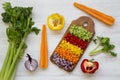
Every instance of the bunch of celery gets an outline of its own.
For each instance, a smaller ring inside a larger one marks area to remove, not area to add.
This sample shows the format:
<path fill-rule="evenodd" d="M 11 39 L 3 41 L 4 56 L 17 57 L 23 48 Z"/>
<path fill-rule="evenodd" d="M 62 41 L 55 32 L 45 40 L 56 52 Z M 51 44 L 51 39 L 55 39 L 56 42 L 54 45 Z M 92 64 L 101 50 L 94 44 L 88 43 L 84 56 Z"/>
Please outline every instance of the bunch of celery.
<path fill-rule="evenodd" d="M 0 71 L 0 80 L 14 80 L 14 77 L 16 72 L 17 66 L 21 58 L 22 58 L 26 48 L 27 48 L 27 46 L 25 42 L 26 39 L 29 33 L 30 34 L 31 32 L 35 32 L 37 34 L 39 33 L 39 29 L 35 28 L 37 27 L 32 27 L 34 23 L 32 20 L 31 16 L 32 12 L 32 7 L 12 7 L 10 3 L 8 2 L 7 2 L 3 4 L 3 8 L 5 11 L 6 12 L 2 13 L 3 21 L 4 22 L 8 24 L 9 25 L 6 30 L 6 34 L 8 38 L 8 42 L 9 44 L 8 49 L 4 62 Z"/>

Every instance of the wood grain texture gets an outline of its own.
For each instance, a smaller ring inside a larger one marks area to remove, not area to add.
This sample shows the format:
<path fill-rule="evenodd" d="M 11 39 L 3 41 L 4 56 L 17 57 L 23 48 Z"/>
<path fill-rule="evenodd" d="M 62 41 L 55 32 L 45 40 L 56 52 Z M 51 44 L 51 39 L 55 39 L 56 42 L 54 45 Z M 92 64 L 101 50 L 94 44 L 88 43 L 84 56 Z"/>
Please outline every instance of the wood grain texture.
<path fill-rule="evenodd" d="M 35 22 L 35 26 L 36 26 L 41 29 L 42 24 L 47 24 L 47 18 L 50 14 L 54 13 L 58 13 L 64 15 L 65 19 L 65 27 L 60 31 L 51 31 L 47 26 L 48 42 L 48 49 L 49 47 L 48 54 L 48 55 L 50 59 L 50 56 L 62 37 L 72 20 L 73 20 L 81 16 L 88 16 L 92 18 L 94 20 L 95 24 L 95 32 L 96 32 L 95 36 L 106 36 L 111 38 L 111 43 L 115 44 L 116 46 L 117 47 L 113 50 L 118 53 L 118 56 L 115 58 L 105 54 L 104 53 L 93 57 L 90 57 L 88 54 L 95 46 L 92 41 L 89 46 L 86 50 L 84 55 L 82 57 L 78 64 L 72 73 L 68 74 L 68 73 L 60 69 L 51 63 L 49 59 L 49 66 L 48 69 L 44 70 L 41 70 L 39 67 L 36 72 L 31 73 L 27 71 L 24 67 L 24 63 L 26 59 L 25 54 L 24 56 L 22 60 L 21 60 L 17 70 L 17 74 L 16 75 L 15 80 L 119 80 L 120 78 L 120 67 L 119 69 L 120 63 L 120 53 L 119 55 L 120 49 L 120 4 L 120 0 L 9 0 L 13 6 L 33 6 L 33 19 Z M 115 24 L 111 27 L 109 27 L 103 23 L 94 18 L 87 14 L 77 9 L 73 6 L 73 2 L 75 1 L 91 7 L 92 8 L 96 9 L 114 17 L 116 21 L 115 20 Z M 26 53 L 30 53 L 33 58 L 35 58 L 39 61 L 40 43 L 41 33 L 41 31 L 37 37 L 34 33 L 33 33 L 29 35 L 26 41 L 28 46 L 27 50 L 26 48 Z M 81 68 L 80 70 L 80 65 L 81 61 L 85 58 L 93 58 L 98 61 L 99 61 L 100 65 L 100 67 L 98 71 L 95 74 L 91 75 L 82 73 Z M 0 15 L 0 69 L 1 67 L 6 54 L 6 52 L 8 45 L 6 34 L 5 32 L 7 25 L 2 22 L 2 18 Z M 4 11 L 2 7 L 2 4 L 8 0 L 1 0 L 0 1 L 0 14 Z"/>

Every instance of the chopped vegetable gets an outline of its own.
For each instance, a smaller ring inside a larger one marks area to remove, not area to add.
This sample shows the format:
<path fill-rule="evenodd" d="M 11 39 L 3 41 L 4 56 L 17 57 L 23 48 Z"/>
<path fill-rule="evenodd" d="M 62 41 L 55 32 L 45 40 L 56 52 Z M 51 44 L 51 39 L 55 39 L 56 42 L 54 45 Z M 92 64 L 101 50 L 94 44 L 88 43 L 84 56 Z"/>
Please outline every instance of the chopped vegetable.
<path fill-rule="evenodd" d="M 87 60 L 89 59 L 84 59 L 81 64 L 81 70 L 85 73 L 95 73 L 96 69 L 97 71 L 99 67 L 99 63 L 96 61 L 92 61 L 95 59 Z"/>
<path fill-rule="evenodd" d="M 64 38 L 67 42 L 71 42 L 70 43 L 79 47 L 84 50 L 87 48 L 88 44 L 88 42 L 87 41 L 83 41 L 83 40 L 69 33 L 67 33 L 67 34 Z"/>
<path fill-rule="evenodd" d="M 46 25 L 43 25 L 42 28 L 42 32 L 41 45 L 40 58 L 40 68 L 44 69 L 48 67 L 48 49 L 47 38 L 46 29 Z"/>
<path fill-rule="evenodd" d="M 55 51 L 58 53 L 60 57 L 66 59 L 70 61 L 74 64 L 78 62 L 79 58 L 80 57 L 76 55 L 75 56 L 73 52 L 66 49 L 65 48 L 57 47 Z"/>
<path fill-rule="evenodd" d="M 112 26 L 114 24 L 115 20 L 112 16 L 107 15 L 101 12 L 94 9 L 88 7 L 82 4 L 80 4 L 76 2 L 74 2 L 74 6 L 78 8 L 79 9 L 80 9 L 85 12 L 98 19 L 108 25 Z"/>
<path fill-rule="evenodd" d="M 59 47 L 61 47 L 65 49 L 68 49 L 69 51 L 74 53 L 75 55 L 80 56 L 81 56 L 82 53 L 83 55 L 83 50 L 77 46 L 72 44 L 71 44 L 65 40 L 62 40 L 60 44 L 59 43 Z"/>
<path fill-rule="evenodd" d="M 59 30 L 63 29 L 65 21 L 64 16 L 61 15 L 57 13 L 55 13 L 49 16 L 47 21 L 48 23 L 48 27 L 52 30 Z"/>
<path fill-rule="evenodd" d="M 97 40 L 99 40 L 98 46 L 90 52 L 90 56 L 92 56 L 103 52 L 111 55 L 115 57 L 116 55 L 117 57 L 117 53 L 116 53 L 112 51 L 115 47 L 115 45 L 111 44 L 110 43 L 110 38 L 106 37 L 97 37 Z"/>
<path fill-rule="evenodd" d="M 69 30 L 71 34 L 72 34 L 78 37 L 83 40 L 89 41 L 91 39 L 92 35 L 91 33 L 84 28 L 80 26 L 74 25 L 72 25 Z"/>
<path fill-rule="evenodd" d="M 8 24 L 8 26 L 6 30 L 6 34 L 8 39 L 9 47 L 8 45 L 8 50 L 6 56 L 6 57 L 2 66 L 2 68 L 0 72 L 0 80 L 13 80 L 17 69 L 17 66 L 21 58 L 23 57 L 25 49 L 27 48 L 27 46 L 25 42 L 25 41 L 27 37 L 31 32 L 35 32 L 37 34 L 39 33 L 39 29 L 35 28 L 37 27 L 31 27 L 34 25 L 34 21 L 33 23 L 31 16 L 33 7 L 32 9 L 32 7 L 12 7 L 10 3 L 8 2 L 7 2 L 3 4 L 3 7 L 5 11 L 6 12 L 2 13 L 3 21 L 4 22 Z"/>
<path fill-rule="evenodd" d="M 74 68 L 74 64 L 68 60 L 61 57 L 57 54 L 56 55 L 56 51 L 53 55 L 53 61 L 60 67 L 61 67 L 66 70 L 70 70 L 70 71 Z"/>
<path fill-rule="evenodd" d="M 37 60 L 32 58 L 28 53 L 27 55 L 28 59 L 27 62 L 26 60 L 24 64 L 26 69 L 32 72 L 36 70 L 38 66 L 38 64 Z"/>

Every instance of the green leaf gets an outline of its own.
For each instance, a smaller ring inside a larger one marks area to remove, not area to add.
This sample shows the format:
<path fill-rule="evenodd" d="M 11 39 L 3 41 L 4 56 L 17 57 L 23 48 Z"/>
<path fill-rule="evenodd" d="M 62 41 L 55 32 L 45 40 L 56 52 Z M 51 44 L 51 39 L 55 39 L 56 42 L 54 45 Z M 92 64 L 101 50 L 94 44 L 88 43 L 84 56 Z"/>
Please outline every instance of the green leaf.
<path fill-rule="evenodd" d="M 117 56 L 117 53 L 111 51 L 110 54 L 115 57 Z"/>
<path fill-rule="evenodd" d="M 35 32 L 36 36 L 39 32 L 41 30 L 35 27 L 33 27 L 32 30 L 32 32 Z"/>
<path fill-rule="evenodd" d="M 6 11 L 12 8 L 11 4 L 9 3 L 11 2 L 5 2 L 3 5 L 4 10 Z"/>
<path fill-rule="evenodd" d="M 96 45 L 97 43 L 97 39 L 93 39 L 93 41 Z"/>

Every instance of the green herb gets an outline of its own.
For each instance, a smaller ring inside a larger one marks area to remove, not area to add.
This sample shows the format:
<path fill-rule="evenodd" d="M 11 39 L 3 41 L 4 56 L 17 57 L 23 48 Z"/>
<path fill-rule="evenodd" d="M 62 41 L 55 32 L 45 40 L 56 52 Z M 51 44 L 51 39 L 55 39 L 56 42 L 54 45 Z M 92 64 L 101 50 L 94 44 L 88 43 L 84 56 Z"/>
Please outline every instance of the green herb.
<path fill-rule="evenodd" d="M 17 66 L 20 60 L 23 56 L 26 48 L 27 48 L 27 46 L 25 42 L 25 41 L 27 37 L 31 32 L 35 32 L 37 34 L 39 33 L 39 29 L 35 28 L 37 27 L 31 27 L 34 25 L 34 21 L 33 23 L 31 16 L 33 7 L 32 9 L 32 7 L 12 7 L 10 3 L 8 2 L 7 2 L 3 4 L 3 7 L 5 11 L 6 12 L 2 13 L 3 21 L 4 22 L 8 24 L 8 26 L 6 30 L 6 34 L 8 38 L 9 45 L 8 50 L 6 56 L 6 57 L 2 66 L 2 68 L 0 72 L 0 80 L 14 80 L 14 77 L 16 72 Z"/>
<path fill-rule="evenodd" d="M 80 26 L 74 25 L 72 25 L 69 30 L 71 34 L 72 34 L 82 39 L 83 40 L 89 41 L 91 39 L 92 35 L 91 33 L 84 28 Z"/>
<path fill-rule="evenodd" d="M 93 39 L 93 41 L 96 45 L 97 43 L 97 39 Z"/>
<path fill-rule="evenodd" d="M 90 52 L 90 56 L 92 56 L 103 52 L 107 54 L 109 54 L 115 57 L 116 56 L 118 55 L 116 53 L 112 51 L 115 47 L 115 45 L 111 44 L 110 43 L 110 38 L 106 37 L 97 37 L 97 39 L 99 42 L 98 46 Z"/>

